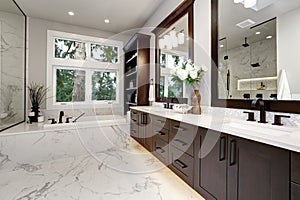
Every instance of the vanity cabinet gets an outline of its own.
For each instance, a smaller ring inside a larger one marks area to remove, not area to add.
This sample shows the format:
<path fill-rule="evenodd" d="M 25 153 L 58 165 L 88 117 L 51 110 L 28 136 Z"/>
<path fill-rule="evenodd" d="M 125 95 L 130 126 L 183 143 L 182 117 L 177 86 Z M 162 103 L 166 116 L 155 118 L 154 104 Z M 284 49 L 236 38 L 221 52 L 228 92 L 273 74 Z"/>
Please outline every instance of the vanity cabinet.
<path fill-rule="evenodd" d="M 192 125 L 172 120 L 170 120 L 170 130 L 169 139 L 170 155 L 169 159 L 170 163 L 169 168 L 171 169 L 188 184 L 193 187 L 194 183 L 194 140 L 196 136 L 197 132 L 197 127 Z"/>
<path fill-rule="evenodd" d="M 242 199 L 245 200 L 268 200 L 266 199 L 277 200 L 289 199 L 289 151 L 249 140 L 228 136 L 228 150 L 227 163 L 228 171 L 227 178 L 228 176 L 227 184 L 227 199 L 234 200 Z"/>
<path fill-rule="evenodd" d="M 131 113 L 130 132 L 131 136 L 142 145 L 149 151 L 152 152 L 153 148 L 153 143 L 152 124 L 151 115 L 145 113 L 132 110 Z"/>
<path fill-rule="evenodd" d="M 205 199 L 209 200 L 212 199 L 225 200 L 227 192 L 226 190 L 227 186 L 227 162 L 228 158 L 227 153 L 227 142 L 228 138 L 227 135 L 214 131 L 202 128 L 199 128 L 196 140 L 195 141 L 195 148 L 196 152 L 195 161 L 195 172 L 194 187 L 196 191 L 203 195 Z"/>
<path fill-rule="evenodd" d="M 300 153 L 298 153 L 292 152 L 291 155 L 291 200 L 299 200 L 300 198 Z"/>
<path fill-rule="evenodd" d="M 289 152 L 285 150 L 260 143 L 219 133 L 214 131 L 202 129 L 198 135 L 199 140 L 196 144 L 199 150 L 199 156 L 196 160 L 196 171 L 195 188 L 199 193 L 203 194 L 206 199 L 251 200 L 272 200 L 289 199 Z"/>
<path fill-rule="evenodd" d="M 290 151 L 250 140 L 237 137 L 200 127 L 154 115 L 132 110 L 131 123 L 131 135 L 145 147 L 150 151 L 162 162 L 167 166 L 183 180 L 201 194 L 206 200 L 287 200 L 289 199 L 296 200 L 300 199 L 300 154 L 296 153 L 290 154 Z"/>

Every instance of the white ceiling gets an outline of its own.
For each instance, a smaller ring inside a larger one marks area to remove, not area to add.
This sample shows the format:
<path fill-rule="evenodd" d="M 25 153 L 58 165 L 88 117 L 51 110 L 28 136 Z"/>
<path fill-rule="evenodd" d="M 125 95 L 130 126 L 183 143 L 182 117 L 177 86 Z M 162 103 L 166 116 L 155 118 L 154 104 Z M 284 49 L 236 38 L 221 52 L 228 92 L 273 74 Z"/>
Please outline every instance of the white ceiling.
<path fill-rule="evenodd" d="M 250 27 L 243 29 L 236 26 L 236 24 L 243 21 L 247 19 L 252 19 L 257 23 L 253 25 L 259 24 L 265 21 L 281 15 L 295 9 L 300 7 L 300 0 L 280 0 L 274 1 L 274 3 L 267 7 L 257 12 L 252 9 L 248 9 L 244 8 L 242 4 L 235 4 L 233 0 L 219 0 L 219 35 L 220 39 L 225 37 L 227 38 L 228 48 L 229 49 L 240 46 L 244 43 L 244 37 L 250 37 L 250 43 L 253 38 L 254 33 L 259 27 L 253 30 L 249 30 Z M 261 31 L 262 35 L 254 37 L 260 37 L 265 36 L 273 32 L 274 29 L 268 29 L 272 32 L 270 32 L 265 28 L 265 32 Z M 270 1 L 268 0 L 256 0 L 259 1 Z"/>
<path fill-rule="evenodd" d="M 117 33 L 136 28 L 141 28 L 153 13 L 164 0 L 15 0 L 26 14 L 27 16 L 75 25 Z M 70 16 L 66 13 L 69 11 L 73 11 L 76 16 Z M 106 18 L 110 20 L 110 24 L 105 24 L 104 21 Z"/>

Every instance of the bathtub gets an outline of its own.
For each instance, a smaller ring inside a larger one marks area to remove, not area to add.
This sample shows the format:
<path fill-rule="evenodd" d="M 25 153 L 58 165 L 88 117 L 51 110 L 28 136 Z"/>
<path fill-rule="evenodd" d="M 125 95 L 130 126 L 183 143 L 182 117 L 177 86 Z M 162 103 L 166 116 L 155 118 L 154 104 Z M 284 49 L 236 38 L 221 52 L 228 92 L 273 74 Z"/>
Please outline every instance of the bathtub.
<path fill-rule="evenodd" d="M 114 115 L 105 115 L 101 116 L 84 116 L 75 123 L 65 124 L 43 124 L 39 123 L 29 124 L 25 123 L 16 128 L 0 134 L 0 173 L 4 171 L 11 170 L 21 165 L 28 165 L 47 162 L 60 159 L 71 158 L 83 155 L 97 153 L 105 151 L 108 149 L 116 149 L 130 144 L 130 136 L 129 131 L 130 127 L 129 123 L 124 116 Z"/>

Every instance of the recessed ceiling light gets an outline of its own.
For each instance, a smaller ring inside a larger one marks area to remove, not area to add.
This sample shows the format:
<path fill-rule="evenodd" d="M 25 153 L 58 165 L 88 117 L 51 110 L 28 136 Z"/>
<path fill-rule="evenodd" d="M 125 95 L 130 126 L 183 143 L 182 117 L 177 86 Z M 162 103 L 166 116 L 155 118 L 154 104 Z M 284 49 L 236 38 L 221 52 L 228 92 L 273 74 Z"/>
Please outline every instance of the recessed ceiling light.
<path fill-rule="evenodd" d="M 104 21 L 106 24 L 110 23 L 110 20 L 109 19 L 105 19 Z"/>
<path fill-rule="evenodd" d="M 223 48 L 224 46 L 225 45 L 220 45 L 220 48 Z"/>
<path fill-rule="evenodd" d="M 69 10 L 68 15 L 73 16 L 76 14 L 72 11 L 70 11 Z"/>
<path fill-rule="evenodd" d="M 258 31 L 257 33 L 256 31 L 256 35 L 260 35 L 262 33 Z"/>
<path fill-rule="evenodd" d="M 274 36 L 270 35 L 266 37 L 266 39 L 270 39 Z"/>

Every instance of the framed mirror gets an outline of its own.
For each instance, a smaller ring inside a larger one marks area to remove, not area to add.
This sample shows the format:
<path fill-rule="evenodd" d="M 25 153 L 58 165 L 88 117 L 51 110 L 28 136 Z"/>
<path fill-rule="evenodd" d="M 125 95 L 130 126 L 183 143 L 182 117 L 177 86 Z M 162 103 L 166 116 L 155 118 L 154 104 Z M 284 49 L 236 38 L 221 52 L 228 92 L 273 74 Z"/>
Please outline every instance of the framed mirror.
<path fill-rule="evenodd" d="M 250 109 L 251 101 L 256 98 L 261 98 L 265 100 L 266 104 L 266 109 L 270 111 L 300 113 L 300 85 L 298 79 L 300 68 L 297 63 L 297 58 L 300 51 L 300 41 L 297 39 L 300 34 L 298 23 L 300 19 L 300 1 L 296 0 L 247 0 L 243 1 L 233 0 L 212 0 L 212 58 L 213 62 L 212 66 L 212 106 L 236 108 Z"/>
<path fill-rule="evenodd" d="M 162 101 L 166 98 L 175 98 L 183 102 L 189 97 L 188 94 L 187 89 L 183 83 L 173 82 L 171 79 L 173 74 L 177 67 L 181 67 L 183 62 L 189 59 L 193 60 L 194 56 L 193 54 L 194 50 L 193 37 L 194 39 L 193 20 L 193 6 L 194 0 L 186 0 L 181 4 L 165 19 L 152 31 L 156 37 L 156 48 L 155 63 L 156 61 L 155 77 L 156 89 L 155 94 L 157 102 Z"/>
<path fill-rule="evenodd" d="M 6 129 L 25 121 L 25 98 L 26 88 L 25 84 L 26 62 L 26 16 L 13 0 L 1 0 L 0 5 L 0 132 Z"/>

